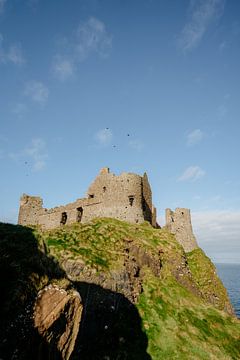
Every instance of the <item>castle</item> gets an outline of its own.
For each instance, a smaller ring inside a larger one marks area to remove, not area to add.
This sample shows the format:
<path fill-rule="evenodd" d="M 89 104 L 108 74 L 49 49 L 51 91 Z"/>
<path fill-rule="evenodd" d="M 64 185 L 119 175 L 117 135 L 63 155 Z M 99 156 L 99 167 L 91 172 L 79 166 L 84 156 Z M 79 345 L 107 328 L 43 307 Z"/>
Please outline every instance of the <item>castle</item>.
<path fill-rule="evenodd" d="M 152 193 L 146 172 L 143 176 L 132 173 L 123 173 L 117 176 L 109 171 L 109 168 L 103 168 L 90 186 L 87 193 L 87 197 L 79 199 L 69 204 L 49 209 L 43 208 L 43 202 L 41 198 L 24 194 L 20 200 L 20 207 L 19 211 L 18 224 L 23 225 L 39 225 L 44 229 L 50 229 L 78 222 L 85 223 L 96 217 L 109 217 L 127 221 L 131 223 L 140 223 L 147 221 L 154 227 L 158 227 L 156 219 L 157 215 L 156 210 L 152 202 Z M 174 212 L 169 209 L 166 210 L 166 226 L 176 237 L 180 244 L 184 247 L 185 251 L 190 251 L 197 247 L 196 239 L 193 234 L 191 222 L 190 213 L 188 209 L 178 209 Z"/>

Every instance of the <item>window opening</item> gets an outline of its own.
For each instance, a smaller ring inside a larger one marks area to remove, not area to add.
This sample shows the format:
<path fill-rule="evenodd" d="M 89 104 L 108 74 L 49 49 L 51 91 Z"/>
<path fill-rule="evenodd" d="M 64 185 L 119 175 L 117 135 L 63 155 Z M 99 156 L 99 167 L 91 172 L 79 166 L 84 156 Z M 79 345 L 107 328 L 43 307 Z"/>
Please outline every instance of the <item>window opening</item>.
<path fill-rule="evenodd" d="M 78 207 L 77 210 L 77 222 L 81 222 L 83 213 L 83 208 L 82 207 Z"/>
<path fill-rule="evenodd" d="M 134 198 L 133 194 L 132 196 L 131 194 L 129 197 L 128 195 L 129 201 L 130 206 L 133 206 Z"/>
<path fill-rule="evenodd" d="M 104 194 L 106 191 L 106 187 L 104 185 L 103 190 Z"/>
<path fill-rule="evenodd" d="M 61 219 L 60 223 L 61 225 L 65 225 L 67 221 L 67 213 L 65 212 L 64 211 L 61 215 Z"/>
<path fill-rule="evenodd" d="M 88 194 L 88 198 L 94 198 L 94 194 Z"/>

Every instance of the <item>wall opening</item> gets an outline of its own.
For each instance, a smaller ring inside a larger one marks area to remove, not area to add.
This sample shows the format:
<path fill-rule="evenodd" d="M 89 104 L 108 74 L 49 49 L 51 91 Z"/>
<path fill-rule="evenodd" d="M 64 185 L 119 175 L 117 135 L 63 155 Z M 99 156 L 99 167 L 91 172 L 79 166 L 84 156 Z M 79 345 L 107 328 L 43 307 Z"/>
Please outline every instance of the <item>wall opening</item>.
<path fill-rule="evenodd" d="M 94 194 L 88 194 L 88 198 L 94 198 Z"/>
<path fill-rule="evenodd" d="M 106 191 L 106 186 L 104 186 L 103 189 L 103 193 L 107 192 Z"/>
<path fill-rule="evenodd" d="M 146 202 L 144 198 L 142 200 L 142 210 L 145 211 L 146 211 Z"/>
<path fill-rule="evenodd" d="M 83 208 L 82 207 L 78 207 L 77 210 L 77 220 L 76 218 L 77 222 L 79 222 L 80 223 L 82 219 L 83 213 Z"/>
<path fill-rule="evenodd" d="M 65 225 L 67 221 L 67 213 L 65 212 L 64 211 L 61 215 L 61 219 L 60 223 L 61 225 Z"/>
<path fill-rule="evenodd" d="M 131 206 L 133 206 L 134 201 L 134 197 L 135 196 L 132 195 L 128 196 L 129 200 L 130 207 Z"/>

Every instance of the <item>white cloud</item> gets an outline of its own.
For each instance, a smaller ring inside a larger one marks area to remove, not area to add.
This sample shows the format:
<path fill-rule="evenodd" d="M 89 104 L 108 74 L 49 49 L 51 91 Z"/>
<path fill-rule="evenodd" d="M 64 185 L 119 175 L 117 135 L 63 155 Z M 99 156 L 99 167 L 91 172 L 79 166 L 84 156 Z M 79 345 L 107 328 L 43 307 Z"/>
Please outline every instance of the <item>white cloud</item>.
<path fill-rule="evenodd" d="M 220 52 L 224 51 L 227 47 L 227 45 L 226 41 L 224 41 L 220 43 L 219 48 Z"/>
<path fill-rule="evenodd" d="M 191 8 L 190 20 L 186 23 L 183 29 L 179 38 L 179 45 L 183 51 L 187 51 L 192 49 L 197 46 L 203 37 L 212 22 L 217 20 L 223 15 L 224 9 L 225 0 L 200 0 L 198 1 L 191 2 L 192 5 Z"/>
<path fill-rule="evenodd" d="M 96 139 L 99 144 L 103 146 L 107 146 L 107 145 L 111 144 L 113 138 L 113 134 L 112 134 L 111 130 L 106 128 L 107 129 L 103 129 L 99 130 L 95 136 Z"/>
<path fill-rule="evenodd" d="M 0 63 L 4 63 L 4 64 L 8 63 L 12 63 L 16 65 L 23 65 L 25 62 L 24 56 L 23 55 L 21 43 L 17 43 L 9 45 L 9 47 L 5 48 L 3 46 L 4 39 L 2 34 L 0 34 Z"/>
<path fill-rule="evenodd" d="M 62 43 L 63 47 L 63 51 L 58 53 L 54 56 L 53 63 L 53 70 L 56 76 L 61 80 L 65 80 L 71 77 L 79 64 L 87 59 L 90 55 L 95 54 L 105 59 L 108 56 L 112 46 L 112 36 L 107 32 L 106 27 L 104 23 L 98 19 L 94 17 L 90 17 L 87 21 L 81 23 L 76 30 L 72 36 L 72 38 L 64 38 Z"/>
<path fill-rule="evenodd" d="M 7 0 L 0 0 L 0 14 L 3 13 L 5 5 L 5 4 Z"/>
<path fill-rule="evenodd" d="M 133 140 L 129 141 L 129 146 L 133 149 L 137 151 L 141 151 L 144 147 L 144 145 L 142 141 L 140 140 Z"/>
<path fill-rule="evenodd" d="M 12 113 L 16 115 L 20 118 L 21 118 L 26 114 L 28 110 L 26 105 L 23 103 L 18 103 L 14 105 L 12 109 Z"/>
<path fill-rule="evenodd" d="M 203 133 L 200 129 L 196 129 L 194 130 L 187 135 L 187 145 L 189 146 L 193 146 L 200 142 L 203 138 L 204 134 Z"/>
<path fill-rule="evenodd" d="M 224 210 L 212 210 L 214 211 L 200 212 L 192 212 L 192 220 L 193 228 L 198 240 L 200 246 L 202 246 L 208 255 L 212 257 L 213 260 L 217 262 L 240 262 L 240 211 Z"/>
<path fill-rule="evenodd" d="M 35 81 L 28 82 L 25 87 L 24 94 L 24 95 L 30 97 L 33 101 L 42 105 L 43 105 L 47 102 L 49 95 L 49 91 L 46 85 L 45 85 L 41 82 Z"/>
<path fill-rule="evenodd" d="M 48 156 L 47 149 L 45 141 L 41 138 L 35 138 L 33 139 L 32 139 L 29 145 L 28 145 L 22 150 L 16 153 L 10 153 L 9 155 L 10 159 L 14 160 L 18 162 L 22 162 L 23 161 L 29 164 L 34 172 L 38 172 L 44 169 L 46 165 L 46 160 Z"/>
<path fill-rule="evenodd" d="M 228 111 L 227 105 L 225 104 L 221 104 L 217 109 L 217 115 L 219 119 L 223 119 L 226 115 Z"/>
<path fill-rule="evenodd" d="M 45 168 L 46 164 L 46 158 L 48 157 L 46 149 L 46 144 L 44 140 L 40 138 L 36 138 L 32 140 L 30 145 L 24 149 L 24 155 L 27 155 L 33 162 L 33 171 L 37 172 L 42 170 Z"/>
<path fill-rule="evenodd" d="M 74 63 L 70 60 L 66 58 L 63 58 L 59 56 L 56 56 L 54 59 L 53 65 L 53 69 L 55 73 L 56 77 L 63 81 L 68 79 L 72 77 L 74 73 Z"/>
<path fill-rule="evenodd" d="M 25 63 L 25 60 L 22 53 L 22 47 L 20 43 L 16 44 L 14 44 L 10 46 L 7 54 L 8 60 L 17 65 L 21 65 L 21 64 Z"/>
<path fill-rule="evenodd" d="M 178 179 L 178 181 L 195 181 L 199 179 L 205 175 L 205 171 L 198 166 L 189 166 Z"/>
<path fill-rule="evenodd" d="M 77 56 L 80 61 L 85 60 L 91 53 L 96 52 L 101 56 L 106 57 L 108 54 L 112 44 L 112 37 L 107 33 L 105 25 L 103 22 L 93 17 L 91 17 L 85 22 L 80 25 L 77 30 L 76 35 L 75 51 Z"/>

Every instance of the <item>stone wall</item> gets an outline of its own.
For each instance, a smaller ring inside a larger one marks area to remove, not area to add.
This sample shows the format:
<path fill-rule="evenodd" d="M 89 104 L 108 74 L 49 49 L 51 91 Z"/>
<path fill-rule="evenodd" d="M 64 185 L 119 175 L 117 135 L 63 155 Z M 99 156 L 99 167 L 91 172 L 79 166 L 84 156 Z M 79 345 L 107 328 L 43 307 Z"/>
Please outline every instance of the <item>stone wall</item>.
<path fill-rule="evenodd" d="M 38 224 L 38 217 L 42 209 L 43 202 L 41 198 L 39 197 L 34 196 L 30 196 L 24 193 L 20 199 L 20 206 L 18 220 L 18 224 L 25 225 L 31 224 L 34 225 Z"/>
<path fill-rule="evenodd" d="M 190 210 L 185 208 L 177 208 L 176 207 L 175 212 L 170 209 L 166 209 L 166 226 L 171 233 L 175 234 L 177 240 L 183 247 L 186 252 L 189 252 L 193 250 L 198 247 L 195 236 L 194 236 L 192 227 L 191 220 Z"/>
<path fill-rule="evenodd" d="M 109 217 L 127 221 L 133 223 L 140 223 L 146 220 L 152 224 L 156 224 L 156 210 L 152 204 L 152 192 L 146 174 L 142 177 L 136 174 L 130 173 L 123 173 L 118 176 L 110 172 L 108 168 L 103 168 L 88 189 L 86 198 L 79 199 L 72 203 L 50 209 L 44 209 L 42 206 L 42 199 L 38 197 L 32 197 L 24 194 L 20 201 L 19 220 L 19 224 L 25 225 L 38 224 L 47 229 L 57 227 L 61 225 L 77 222 L 87 222 L 96 217 Z"/>

